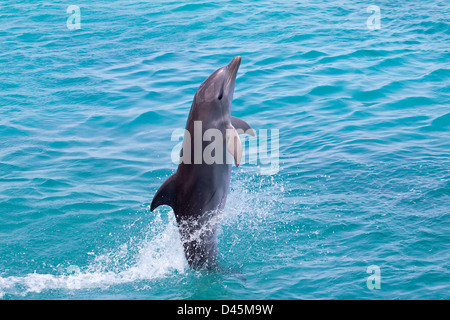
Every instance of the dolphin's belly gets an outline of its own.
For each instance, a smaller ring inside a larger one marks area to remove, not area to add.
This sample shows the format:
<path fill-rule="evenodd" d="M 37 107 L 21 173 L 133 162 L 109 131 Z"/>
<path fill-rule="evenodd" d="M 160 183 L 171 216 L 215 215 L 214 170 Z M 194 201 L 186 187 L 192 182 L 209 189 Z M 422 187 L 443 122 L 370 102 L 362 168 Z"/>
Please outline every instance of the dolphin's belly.
<path fill-rule="evenodd" d="M 231 165 L 211 165 L 207 166 L 199 165 L 188 165 L 180 166 L 177 172 L 179 185 L 176 192 L 177 197 L 176 205 L 174 210 L 181 238 L 188 262 L 192 266 L 200 268 L 206 265 L 210 266 L 216 258 L 217 252 L 217 228 L 219 221 L 219 214 L 224 208 L 230 183 Z M 195 170 L 195 174 L 191 173 Z"/>
<path fill-rule="evenodd" d="M 212 210 L 223 209 L 225 204 L 230 183 L 231 171 L 231 165 L 224 164 L 220 165 L 180 165 L 177 172 L 178 176 L 176 190 L 176 214 L 183 216 L 196 217 L 200 216 L 204 213 Z"/>

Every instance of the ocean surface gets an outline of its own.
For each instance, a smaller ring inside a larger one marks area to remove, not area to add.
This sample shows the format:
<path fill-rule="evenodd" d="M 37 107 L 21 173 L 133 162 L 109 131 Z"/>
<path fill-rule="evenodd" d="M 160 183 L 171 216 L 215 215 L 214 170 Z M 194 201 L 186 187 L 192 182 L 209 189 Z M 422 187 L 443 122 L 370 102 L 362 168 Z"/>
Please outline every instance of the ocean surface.
<path fill-rule="evenodd" d="M 0 3 L 0 299 L 450 299 L 450 5 L 448 1 L 197 1 L 193 3 L 168 1 L 37 1 L 15 0 Z M 232 114 L 247 121 L 261 137 L 267 134 L 270 165 L 260 153 L 262 147 L 250 148 L 250 138 L 245 138 L 246 158 L 256 155 L 258 160 L 233 167 L 229 196 L 220 226 L 218 244 L 221 272 L 193 271 L 187 266 L 173 213 L 166 205 L 151 213 L 149 207 L 155 191 L 178 166 L 170 158 L 180 140 L 172 137 L 175 130 L 184 128 L 196 88 L 216 69 L 229 63 L 237 54 L 243 58 L 236 82 Z"/>

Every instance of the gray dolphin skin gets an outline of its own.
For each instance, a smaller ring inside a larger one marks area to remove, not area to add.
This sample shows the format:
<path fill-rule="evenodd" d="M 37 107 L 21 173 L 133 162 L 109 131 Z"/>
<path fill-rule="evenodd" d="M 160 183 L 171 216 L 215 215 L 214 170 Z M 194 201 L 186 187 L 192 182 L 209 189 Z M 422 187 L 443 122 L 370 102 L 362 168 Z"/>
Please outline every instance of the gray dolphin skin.
<path fill-rule="evenodd" d="M 217 265 L 217 230 L 220 214 L 224 208 L 229 188 L 231 175 L 231 164 L 227 155 L 227 151 L 233 156 L 234 162 L 238 167 L 242 153 L 242 147 L 238 132 L 254 135 L 253 131 L 245 121 L 231 116 L 231 107 L 234 91 L 236 75 L 241 62 L 241 56 L 236 56 L 228 65 L 217 70 L 202 83 L 195 94 L 188 118 L 182 146 L 180 162 L 176 172 L 167 179 L 156 192 L 151 204 L 151 211 L 162 205 L 168 205 L 173 209 L 177 223 L 186 258 L 191 268 L 196 269 L 214 269 Z M 212 163 L 203 157 L 204 149 L 213 143 L 218 147 L 216 151 L 217 159 Z M 211 128 L 221 133 L 220 138 L 203 139 L 199 142 L 193 137 L 199 134 L 199 123 L 201 127 L 201 138 Z M 220 148 L 225 151 L 220 154 Z"/>

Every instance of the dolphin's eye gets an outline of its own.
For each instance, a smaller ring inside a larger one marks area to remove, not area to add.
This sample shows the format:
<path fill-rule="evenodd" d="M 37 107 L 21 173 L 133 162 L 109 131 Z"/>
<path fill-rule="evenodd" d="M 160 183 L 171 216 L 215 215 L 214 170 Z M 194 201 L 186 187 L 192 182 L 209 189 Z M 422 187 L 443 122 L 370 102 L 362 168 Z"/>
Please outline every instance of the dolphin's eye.
<path fill-rule="evenodd" d="M 223 96 L 223 92 L 221 92 L 218 97 L 218 100 L 221 100 Z"/>

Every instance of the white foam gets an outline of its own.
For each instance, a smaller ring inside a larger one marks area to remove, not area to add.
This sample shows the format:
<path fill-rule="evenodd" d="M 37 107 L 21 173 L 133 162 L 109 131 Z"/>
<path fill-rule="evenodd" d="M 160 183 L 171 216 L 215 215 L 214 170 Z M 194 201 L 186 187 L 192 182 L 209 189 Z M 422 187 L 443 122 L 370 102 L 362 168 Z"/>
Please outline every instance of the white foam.
<path fill-rule="evenodd" d="M 40 293 L 47 290 L 61 290 L 102 289 L 114 285 L 130 283 L 143 280 L 151 280 L 163 277 L 174 272 L 182 273 L 188 267 L 180 241 L 178 230 L 174 222 L 174 218 L 169 217 L 168 221 L 164 222 L 161 218 L 160 213 L 156 213 L 156 217 L 151 229 L 147 233 L 142 241 L 138 243 L 132 238 L 126 243 L 108 253 L 97 256 L 91 264 L 81 269 L 77 266 L 72 265 L 66 268 L 66 273 L 73 273 L 60 275 L 33 273 L 22 276 L 16 276 L 0 277 L 0 299 L 6 294 L 25 296 L 29 293 Z M 132 258 L 128 249 L 131 246 L 138 247 L 137 253 Z M 132 260 L 134 264 L 128 265 L 122 262 Z"/>
<path fill-rule="evenodd" d="M 80 268 L 76 266 L 70 266 L 60 274 L 48 274 L 32 273 L 22 276 L 14 276 L 0 277 L 0 298 L 7 294 L 25 296 L 29 293 L 40 293 L 47 290 L 66 290 L 105 289 L 111 286 L 167 277 L 176 273 L 184 273 L 188 268 L 175 219 L 172 211 L 159 210 L 152 213 L 154 219 L 149 223 L 148 230 L 138 231 L 140 238 L 133 236 L 127 241 L 118 245 L 106 253 L 96 255 L 92 251 L 86 252 L 90 256 L 94 256 L 94 260 L 88 265 Z M 281 205 L 285 186 L 272 177 L 262 176 L 253 176 L 246 173 L 242 177 L 238 171 L 229 194 L 225 211 L 220 218 L 219 235 L 224 227 L 227 231 L 227 240 L 231 252 L 236 245 L 240 253 L 238 258 L 243 259 L 248 250 L 239 245 L 243 240 L 248 247 L 250 238 L 244 240 L 236 238 L 235 231 L 245 230 L 247 234 L 254 235 L 264 220 L 271 217 L 273 212 Z M 136 228 L 140 219 L 127 226 L 131 229 Z M 148 208 L 142 214 L 149 214 Z M 229 255 L 225 257 L 234 259 Z"/>

